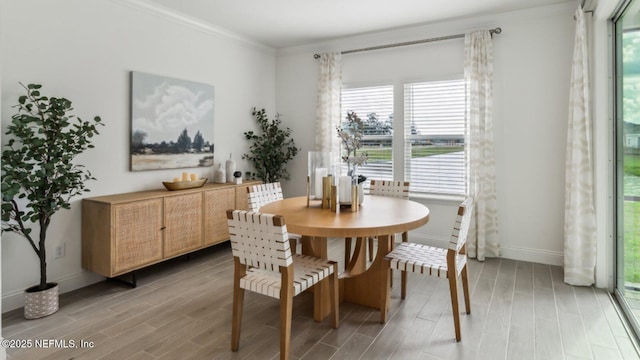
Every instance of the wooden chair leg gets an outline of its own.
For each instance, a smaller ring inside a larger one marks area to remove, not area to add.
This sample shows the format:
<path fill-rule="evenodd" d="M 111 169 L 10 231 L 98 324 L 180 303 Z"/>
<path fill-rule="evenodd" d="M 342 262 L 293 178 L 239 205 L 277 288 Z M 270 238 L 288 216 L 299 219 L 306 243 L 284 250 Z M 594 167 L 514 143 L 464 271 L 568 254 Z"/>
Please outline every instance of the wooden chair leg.
<path fill-rule="evenodd" d="M 405 300 L 406 294 L 406 272 L 402 271 L 404 272 L 401 272 L 401 298 Z M 391 237 L 392 240 L 391 243 L 390 251 L 393 251 L 395 247 L 395 235 L 394 233 Z M 402 242 L 408 242 L 408 232 L 403 232 L 402 235 Z M 391 270 L 390 288 L 391 287 L 393 287 L 393 270 Z"/>
<path fill-rule="evenodd" d="M 390 264 L 390 260 L 384 259 L 382 266 L 382 270 L 380 271 L 382 279 L 381 278 L 380 295 L 380 322 L 384 324 L 387 319 L 387 315 L 390 299 Z"/>
<path fill-rule="evenodd" d="M 290 246 L 292 254 L 296 254 L 297 248 L 297 239 L 293 238 L 289 238 Z"/>
<path fill-rule="evenodd" d="M 456 341 L 461 341 L 460 322 L 460 317 L 458 300 L 457 277 L 454 270 L 449 272 L 449 277 L 450 295 L 451 299 L 453 316 L 454 324 L 455 329 Z"/>
<path fill-rule="evenodd" d="M 462 270 L 461 275 L 465 300 L 466 313 L 469 314 L 471 313 L 470 302 L 469 290 L 468 285 L 468 261 L 466 262 Z M 464 244 L 460 250 L 460 254 L 462 254 L 466 255 L 466 244 Z"/>
<path fill-rule="evenodd" d="M 338 271 L 338 267 L 336 262 L 334 265 L 334 270 L 333 274 L 329 276 L 330 294 L 331 307 L 332 315 L 332 327 L 337 330 L 339 323 L 339 293 L 338 286 L 339 288 Z"/>
<path fill-rule="evenodd" d="M 234 258 L 234 286 L 233 297 L 232 320 L 232 326 L 231 349 L 233 351 L 237 351 L 239 347 L 240 334 L 242 318 L 244 295 L 245 290 L 240 287 L 240 280 L 246 273 L 246 268 L 239 262 L 237 258 Z"/>
<path fill-rule="evenodd" d="M 244 290 L 238 287 L 234 289 L 234 300 L 232 315 L 232 328 L 231 351 L 238 351 L 239 347 L 240 332 L 241 328 L 242 313 L 243 309 Z"/>
<path fill-rule="evenodd" d="M 290 349 L 291 327 L 292 315 L 293 293 L 293 267 L 289 266 L 286 271 L 281 268 L 282 280 L 282 286 L 280 294 L 280 360 L 288 360 L 290 356 Z"/>
<path fill-rule="evenodd" d="M 470 300 L 469 294 L 468 277 L 468 267 L 466 263 L 464 267 L 462 270 L 461 274 L 463 289 L 465 303 L 466 313 L 469 314 L 471 313 Z"/>
<path fill-rule="evenodd" d="M 404 299 L 406 298 L 407 280 L 407 272 L 405 271 L 401 271 L 401 299 L 405 300 Z"/>
<path fill-rule="evenodd" d="M 289 360 L 290 346 L 291 322 L 292 318 L 292 305 L 293 299 L 290 295 L 288 297 L 281 299 L 280 312 L 280 360 Z"/>

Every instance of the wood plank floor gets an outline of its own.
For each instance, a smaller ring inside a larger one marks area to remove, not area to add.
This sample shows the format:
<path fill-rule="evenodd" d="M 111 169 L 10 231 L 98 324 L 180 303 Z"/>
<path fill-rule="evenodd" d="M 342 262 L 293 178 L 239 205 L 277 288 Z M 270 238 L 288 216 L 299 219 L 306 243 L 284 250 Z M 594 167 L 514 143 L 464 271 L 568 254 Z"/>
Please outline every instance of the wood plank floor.
<path fill-rule="evenodd" d="M 447 280 L 410 274 L 407 300 L 399 299 L 399 274 L 395 271 L 389 320 L 386 325 L 379 324 L 379 312 L 344 302 L 340 308 L 341 323 L 338 329 L 332 329 L 327 321 L 318 324 L 312 320 L 312 295 L 304 294 L 294 299 L 294 311 L 291 354 L 293 359 L 545 359 L 639 359 L 638 355 L 608 295 L 603 290 L 568 286 L 562 282 L 562 268 L 504 259 L 489 259 L 484 262 L 470 261 L 472 314 L 461 316 L 462 342 L 455 343 Z M 22 309 L 2 314 L 2 331 L 5 339 L 30 339 L 73 340 L 78 348 L 62 348 L 60 343 L 49 348 L 8 349 L 9 359 L 277 359 L 279 352 L 278 334 L 279 324 L 278 301 L 247 291 L 240 348 L 236 354 L 230 351 L 232 284 L 232 258 L 229 246 L 222 245 L 191 255 L 189 261 L 183 257 L 138 272 L 138 287 L 134 289 L 115 282 L 102 282 L 61 296 L 61 310 L 54 315 L 38 320 L 23 320 Z M 330 240 L 330 258 L 339 259 L 344 245 L 340 240 Z M 92 348 L 80 346 L 80 340 L 94 343 Z"/>

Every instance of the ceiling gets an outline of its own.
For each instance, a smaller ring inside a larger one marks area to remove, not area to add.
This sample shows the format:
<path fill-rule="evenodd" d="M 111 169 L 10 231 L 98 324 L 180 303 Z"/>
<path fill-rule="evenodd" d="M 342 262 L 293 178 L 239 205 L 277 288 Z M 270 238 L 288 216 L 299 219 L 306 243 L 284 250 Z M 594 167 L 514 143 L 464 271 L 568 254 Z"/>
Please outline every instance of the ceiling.
<path fill-rule="evenodd" d="M 277 49 L 319 42 L 336 38 L 415 25 L 431 23 L 456 18 L 522 9 L 566 2 L 571 0 L 374 0 L 149 0 L 152 2 L 170 9 L 183 15 L 198 19 L 216 27 L 225 29 Z"/>

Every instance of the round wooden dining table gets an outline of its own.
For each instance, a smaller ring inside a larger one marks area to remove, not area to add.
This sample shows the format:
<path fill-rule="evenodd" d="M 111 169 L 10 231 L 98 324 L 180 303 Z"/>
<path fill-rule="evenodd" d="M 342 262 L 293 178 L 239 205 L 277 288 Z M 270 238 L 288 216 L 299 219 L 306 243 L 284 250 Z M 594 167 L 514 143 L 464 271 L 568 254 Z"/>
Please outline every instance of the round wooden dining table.
<path fill-rule="evenodd" d="M 355 212 L 348 207 L 333 212 L 329 209 L 322 208 L 320 202 L 312 201 L 308 207 L 306 196 L 289 198 L 270 203 L 261 207 L 260 212 L 283 215 L 288 232 L 302 235 L 302 250 L 304 254 L 327 258 L 327 238 L 363 239 L 369 237 L 377 237 L 378 243 L 376 255 L 371 264 L 367 267 L 365 241 L 357 241 L 354 253 L 344 273 L 341 274 L 340 295 L 341 300 L 380 309 L 381 305 L 381 295 L 389 289 L 382 289 L 384 276 L 388 276 L 388 270 L 383 265 L 383 259 L 391 249 L 391 235 L 415 229 L 427 223 L 429 219 L 429 209 L 420 203 L 404 199 L 380 196 L 366 195 L 363 202 Z M 330 314 L 329 292 L 327 285 L 318 287 L 314 292 L 314 319 L 320 321 Z"/>

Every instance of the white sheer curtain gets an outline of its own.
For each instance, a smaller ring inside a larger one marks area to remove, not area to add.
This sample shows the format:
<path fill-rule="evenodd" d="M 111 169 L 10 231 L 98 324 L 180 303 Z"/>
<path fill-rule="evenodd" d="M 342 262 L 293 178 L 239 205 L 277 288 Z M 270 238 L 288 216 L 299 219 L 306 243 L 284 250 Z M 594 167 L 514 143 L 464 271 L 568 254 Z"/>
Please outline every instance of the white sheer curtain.
<path fill-rule="evenodd" d="M 475 201 L 474 221 L 469 231 L 467 249 L 470 257 L 475 257 L 479 260 L 484 260 L 486 256 L 493 257 L 501 255 L 498 234 L 495 158 L 493 131 L 492 103 L 493 99 L 493 69 L 492 40 L 489 31 L 478 31 L 465 34 L 465 77 L 469 97 L 469 113 L 466 138 L 468 139 L 468 195 L 473 197 Z"/>
<path fill-rule="evenodd" d="M 575 11 L 576 28 L 571 80 L 567 145 L 566 152 L 565 197 L 565 213 L 564 280 L 567 284 L 588 286 L 594 283 L 596 255 L 596 227 L 593 186 L 592 153 L 592 126 L 590 112 L 588 49 L 588 43 L 584 12 L 580 7 Z"/>
<path fill-rule="evenodd" d="M 342 78 L 341 53 L 326 53 L 321 55 L 320 60 L 320 71 L 318 85 L 316 132 L 316 151 L 332 152 L 338 157 L 340 153 L 340 143 L 337 135 L 336 126 L 340 125 L 341 113 L 341 88 Z"/>

